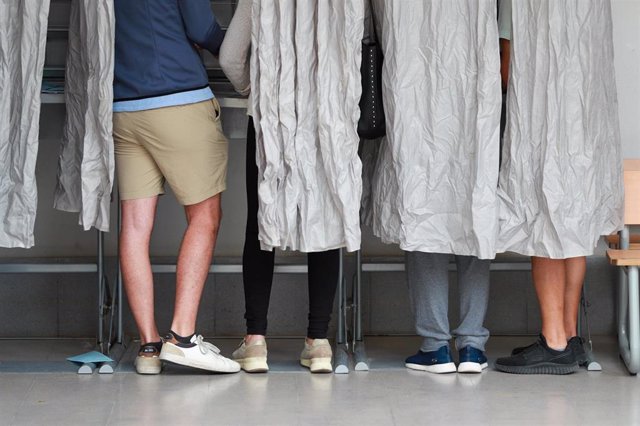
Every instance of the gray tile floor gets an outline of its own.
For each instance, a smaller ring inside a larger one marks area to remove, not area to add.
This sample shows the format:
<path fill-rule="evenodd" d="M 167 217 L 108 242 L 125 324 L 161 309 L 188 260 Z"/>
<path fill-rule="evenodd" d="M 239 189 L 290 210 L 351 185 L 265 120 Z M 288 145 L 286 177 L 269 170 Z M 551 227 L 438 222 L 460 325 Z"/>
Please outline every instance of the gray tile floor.
<path fill-rule="evenodd" d="M 291 425 L 302 424 L 376 424 L 544 425 L 640 425 L 640 383 L 638 378 L 629 376 L 618 358 L 615 338 L 607 337 L 595 339 L 598 358 L 605 370 L 599 373 L 582 371 L 571 376 L 510 376 L 490 370 L 481 375 L 435 375 L 404 370 L 401 359 L 415 351 L 417 338 L 386 337 L 367 339 L 372 372 L 352 372 L 348 375 L 312 375 L 297 366 L 295 359 L 301 343 L 299 339 L 270 340 L 270 373 L 262 375 L 218 375 L 200 374 L 169 366 L 161 376 L 142 377 L 132 373 L 133 346 L 128 350 L 115 375 L 77 376 L 71 367 L 60 360 L 89 348 L 91 344 L 81 340 L 59 341 L 16 341 L 0 340 L 0 425 L 87 425 L 166 424 L 181 425 L 214 424 L 218 425 L 257 424 Z M 488 350 L 491 359 L 504 354 L 514 346 L 529 342 L 532 338 L 496 337 L 491 340 Z M 239 341 L 222 339 L 215 341 L 227 355 Z"/>

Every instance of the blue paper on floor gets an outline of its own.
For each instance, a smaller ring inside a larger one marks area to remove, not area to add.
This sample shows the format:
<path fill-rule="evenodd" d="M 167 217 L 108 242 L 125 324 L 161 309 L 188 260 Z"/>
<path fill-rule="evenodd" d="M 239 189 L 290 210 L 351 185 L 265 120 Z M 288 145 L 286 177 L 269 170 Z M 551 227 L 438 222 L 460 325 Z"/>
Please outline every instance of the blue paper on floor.
<path fill-rule="evenodd" d="M 95 351 L 85 353 L 67 358 L 67 360 L 73 363 L 79 364 L 92 363 L 98 363 L 113 362 L 112 359 L 99 352 Z"/>
<path fill-rule="evenodd" d="M 63 82 L 57 82 L 43 81 L 41 91 L 41 93 L 50 94 L 64 94 L 64 89 L 65 87 Z"/>

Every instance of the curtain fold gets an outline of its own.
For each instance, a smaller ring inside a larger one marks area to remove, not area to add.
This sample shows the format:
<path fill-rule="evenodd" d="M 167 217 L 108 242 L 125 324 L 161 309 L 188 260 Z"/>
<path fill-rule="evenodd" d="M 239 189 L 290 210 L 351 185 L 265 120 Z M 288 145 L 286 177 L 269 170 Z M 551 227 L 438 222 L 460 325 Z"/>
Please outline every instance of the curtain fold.
<path fill-rule="evenodd" d="M 109 231 L 111 194 L 113 185 L 115 165 L 112 132 L 113 81 L 115 37 L 115 23 L 113 0 L 73 0 L 71 9 L 65 90 L 67 112 L 58 164 L 58 175 L 53 208 L 64 211 L 79 213 L 79 223 L 86 231 L 94 227 L 101 231 Z"/>
<path fill-rule="evenodd" d="M 384 55 L 383 92 L 388 135 L 383 139 L 376 156 L 376 148 L 364 146 L 367 171 L 366 175 L 371 184 L 363 211 L 363 217 L 370 222 L 375 234 L 387 243 L 398 243 L 403 250 L 476 256 L 487 260 L 495 256 L 498 227 L 498 209 L 497 188 L 500 150 L 499 129 L 501 106 L 501 93 L 496 2 L 492 0 L 408 0 L 396 1 L 376 0 L 374 4 L 376 19 L 381 31 L 381 43 Z"/>
<path fill-rule="evenodd" d="M 609 0 L 593 1 L 571 0 L 519 0 L 513 2 L 510 79 L 507 103 L 507 123 L 499 192 L 501 204 L 499 250 L 529 255 L 564 259 L 592 254 L 600 236 L 619 230 L 623 223 L 623 194 L 621 148 L 613 51 L 611 6 Z"/>
<path fill-rule="evenodd" d="M 251 74 L 253 109 L 257 140 L 257 162 L 259 170 L 259 218 L 260 238 L 263 249 L 278 248 L 313 252 L 345 247 L 350 251 L 360 249 L 359 207 L 362 189 L 361 164 L 357 154 L 359 140 L 356 129 L 359 116 L 361 43 L 364 30 L 364 0 L 318 0 L 300 1 L 290 0 L 266 1 L 254 0 L 253 9 Z"/>
<path fill-rule="evenodd" d="M 38 145 L 42 79 L 44 65 L 50 0 L 33 1 L 25 0 L 0 0 L 0 247 L 13 247 L 29 248 L 34 245 L 34 229 L 37 207 L 37 192 L 35 170 Z"/>

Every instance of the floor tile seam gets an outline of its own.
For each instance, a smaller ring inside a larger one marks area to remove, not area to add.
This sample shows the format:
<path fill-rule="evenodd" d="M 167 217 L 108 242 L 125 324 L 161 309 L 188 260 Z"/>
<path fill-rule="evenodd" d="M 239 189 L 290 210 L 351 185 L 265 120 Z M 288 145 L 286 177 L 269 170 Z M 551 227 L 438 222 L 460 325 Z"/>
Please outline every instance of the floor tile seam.
<path fill-rule="evenodd" d="M 17 408 L 14 412 L 13 416 L 9 423 L 10 425 L 14 425 L 16 420 L 18 416 L 22 411 L 27 401 L 29 395 L 32 391 L 35 385 L 35 384 L 37 377 L 34 376 L 31 380 L 31 381 L 28 388 L 23 394 L 20 403 L 19 403 Z"/>
<path fill-rule="evenodd" d="M 118 424 L 116 423 L 118 422 L 114 423 L 111 422 L 113 417 L 116 410 L 116 405 L 117 405 L 115 400 L 111 401 L 111 409 L 106 419 L 105 425 L 114 424 Z"/>

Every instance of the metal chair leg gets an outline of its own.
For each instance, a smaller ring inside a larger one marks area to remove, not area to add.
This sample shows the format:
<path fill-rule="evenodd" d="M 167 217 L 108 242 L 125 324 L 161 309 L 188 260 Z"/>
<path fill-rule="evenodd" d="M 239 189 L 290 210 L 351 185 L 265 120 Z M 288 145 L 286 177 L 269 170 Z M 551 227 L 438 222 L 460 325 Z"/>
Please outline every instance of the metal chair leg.
<path fill-rule="evenodd" d="M 627 267 L 628 296 L 627 301 L 628 307 L 627 315 L 628 323 L 628 328 L 624 327 L 629 334 L 624 333 L 619 337 L 620 343 L 620 353 L 631 375 L 636 375 L 640 370 L 640 294 L 639 271 L 637 266 Z"/>
<path fill-rule="evenodd" d="M 336 339 L 336 350 L 334 356 L 334 372 L 337 374 L 345 374 L 349 373 L 349 351 L 347 339 L 347 307 L 346 288 L 344 280 L 344 270 L 343 251 L 341 248 L 340 253 L 340 258 L 338 282 L 337 288 L 338 304 L 338 327 Z"/>
<path fill-rule="evenodd" d="M 356 279 L 354 285 L 354 330 L 353 353 L 355 365 L 354 369 L 357 371 L 369 371 L 369 360 L 367 355 L 363 337 L 362 324 L 362 300 L 361 296 L 362 292 L 362 264 L 361 253 L 359 250 L 356 254 Z"/>
<path fill-rule="evenodd" d="M 105 339 L 104 331 L 105 313 L 105 299 L 106 301 L 105 293 L 106 289 L 105 285 L 104 264 L 104 235 L 102 231 L 97 231 L 97 286 L 98 296 L 97 300 L 98 318 L 97 337 L 96 342 L 97 346 L 102 353 L 106 353 L 107 349 L 104 347 Z"/>
<path fill-rule="evenodd" d="M 582 318 L 584 317 L 587 329 L 587 347 L 585 351 L 586 353 L 586 365 L 587 371 L 602 371 L 602 366 L 596 359 L 593 350 L 593 344 L 591 334 L 589 317 L 588 313 L 588 309 L 590 306 L 587 296 L 587 289 L 586 284 L 583 287 L 581 302 L 582 309 L 580 310 L 578 324 L 578 335 L 582 336 Z"/>
<path fill-rule="evenodd" d="M 618 339 L 620 356 L 631 375 L 636 375 L 640 369 L 640 305 L 638 267 L 628 267 L 624 268 L 619 268 L 618 289 Z M 619 247 L 624 250 L 629 248 L 630 230 L 626 225 L 620 233 L 620 242 Z"/>

